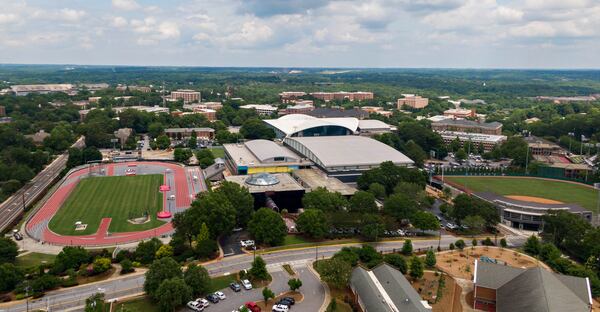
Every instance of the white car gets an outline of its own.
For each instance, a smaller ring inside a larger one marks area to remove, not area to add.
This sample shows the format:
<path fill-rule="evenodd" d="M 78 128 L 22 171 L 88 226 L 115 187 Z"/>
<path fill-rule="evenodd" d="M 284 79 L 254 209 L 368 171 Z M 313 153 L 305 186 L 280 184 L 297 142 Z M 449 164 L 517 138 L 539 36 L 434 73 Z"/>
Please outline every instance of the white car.
<path fill-rule="evenodd" d="M 242 285 L 246 290 L 250 290 L 252 289 L 252 285 L 250 281 L 246 279 L 245 279 L 241 281 Z"/>
<path fill-rule="evenodd" d="M 250 247 L 254 246 L 254 241 L 252 240 L 244 240 L 240 241 L 240 243 L 241 247 L 245 248 L 246 247 Z"/>
<path fill-rule="evenodd" d="M 288 306 L 279 304 L 280 305 L 273 306 L 272 311 L 275 312 L 287 312 L 289 311 L 289 307 Z"/>
<path fill-rule="evenodd" d="M 196 301 L 190 301 L 187 303 L 187 307 L 194 311 L 203 311 L 204 309 L 204 307 L 200 302 Z"/>
<path fill-rule="evenodd" d="M 219 300 L 223 300 L 226 299 L 226 295 L 222 292 L 220 291 L 218 291 L 213 294 L 219 298 Z"/>
<path fill-rule="evenodd" d="M 209 301 L 204 298 L 200 298 L 196 299 L 196 301 L 197 302 L 205 308 L 209 306 Z"/>

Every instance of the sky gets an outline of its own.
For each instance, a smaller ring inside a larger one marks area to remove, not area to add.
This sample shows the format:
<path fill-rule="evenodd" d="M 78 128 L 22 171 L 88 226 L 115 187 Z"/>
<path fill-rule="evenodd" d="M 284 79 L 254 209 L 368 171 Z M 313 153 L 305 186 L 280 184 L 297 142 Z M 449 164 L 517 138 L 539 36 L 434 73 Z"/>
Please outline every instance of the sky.
<path fill-rule="evenodd" d="M 33 0 L 0 0 L 0 63 L 52 64 L 205 66 L 306 67 L 516 68 L 600 68 L 600 0 L 319 0 Z"/>

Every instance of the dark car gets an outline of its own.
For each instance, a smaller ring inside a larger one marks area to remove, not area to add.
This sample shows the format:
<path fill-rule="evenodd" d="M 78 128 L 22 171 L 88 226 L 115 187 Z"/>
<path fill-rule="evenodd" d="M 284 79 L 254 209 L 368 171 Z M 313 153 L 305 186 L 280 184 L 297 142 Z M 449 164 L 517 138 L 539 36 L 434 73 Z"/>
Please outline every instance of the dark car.
<path fill-rule="evenodd" d="M 207 296 L 206 299 L 214 304 L 214 303 L 218 303 L 219 301 L 219 297 L 214 294 L 211 294 Z"/>
<path fill-rule="evenodd" d="M 23 240 L 23 236 L 18 232 L 17 232 L 13 233 L 13 235 L 14 239 L 18 241 Z"/>
<path fill-rule="evenodd" d="M 283 297 L 285 298 L 281 298 L 276 304 L 287 305 L 285 306 L 290 306 L 295 304 L 295 299 L 291 297 Z"/>
<path fill-rule="evenodd" d="M 228 286 L 235 292 L 240 292 L 241 290 L 241 285 L 235 282 L 233 282 Z"/>

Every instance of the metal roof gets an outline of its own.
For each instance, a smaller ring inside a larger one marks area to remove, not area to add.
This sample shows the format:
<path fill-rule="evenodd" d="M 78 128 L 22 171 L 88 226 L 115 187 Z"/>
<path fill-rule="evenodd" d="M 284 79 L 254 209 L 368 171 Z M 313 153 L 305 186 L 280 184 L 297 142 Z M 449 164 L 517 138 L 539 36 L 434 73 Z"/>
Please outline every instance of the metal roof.
<path fill-rule="evenodd" d="M 420 296 L 409 283 L 401 272 L 384 263 L 369 271 L 359 266 L 354 269 L 351 276 L 351 285 L 359 297 L 366 312 L 427 312 L 432 310 L 425 307 Z"/>
<path fill-rule="evenodd" d="M 447 119 L 439 121 L 433 123 L 439 125 L 448 125 L 453 126 L 451 125 L 466 126 L 483 128 L 492 129 L 496 129 L 502 126 L 502 124 L 498 122 L 483 123 L 464 119 Z"/>
<path fill-rule="evenodd" d="M 386 161 L 391 161 L 395 164 L 411 165 L 415 163 L 402 153 L 383 143 L 367 137 L 349 135 L 347 136 L 300 137 L 286 138 L 284 142 L 301 154 L 306 153 L 304 156 L 324 167 L 355 166 L 369 166 L 378 165 Z M 301 146 L 302 146 L 310 153 L 303 152 Z"/>
<path fill-rule="evenodd" d="M 587 279 L 556 274 L 539 267 L 524 269 L 502 265 L 476 261 L 475 283 L 479 286 L 487 288 L 496 289 L 496 311 L 500 312 L 517 311 L 546 312 L 571 311 L 590 311 L 588 306 L 591 302 L 589 285 Z"/>
<path fill-rule="evenodd" d="M 282 157 L 284 158 L 284 161 L 298 161 L 299 157 L 291 151 L 272 141 L 260 139 L 244 142 L 245 145 L 257 159 L 261 161 L 261 162 L 274 161 L 275 158 Z"/>

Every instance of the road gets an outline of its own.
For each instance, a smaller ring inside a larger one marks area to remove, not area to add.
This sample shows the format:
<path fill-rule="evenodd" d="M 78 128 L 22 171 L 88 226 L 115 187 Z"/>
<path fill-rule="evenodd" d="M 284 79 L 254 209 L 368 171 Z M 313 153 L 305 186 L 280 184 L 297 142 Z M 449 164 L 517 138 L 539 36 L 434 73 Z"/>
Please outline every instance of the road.
<path fill-rule="evenodd" d="M 0 232 L 4 231 L 23 215 L 25 207 L 29 206 L 39 198 L 50 186 L 60 173 L 66 166 L 68 158 L 68 153 L 64 153 L 59 156 L 47 166 L 30 181 L 9 198 L 0 204 L 0 215 L 2 215 L 2 219 L 0 219 Z M 80 148 L 84 146 L 85 142 L 83 136 L 71 146 Z"/>
<path fill-rule="evenodd" d="M 47 309 L 49 306 L 51 311 L 58 311 L 70 308 L 83 307 L 86 298 L 97 292 L 104 292 L 107 299 L 113 299 L 143 292 L 144 275 L 132 275 L 97 283 L 51 292 L 42 298 L 25 303 L 10 303 L 0 304 L 0 312 L 9 311 L 13 312 L 28 311 L 28 309 L 39 308 Z M 307 264 L 312 260 L 330 257 L 344 246 L 360 246 L 360 244 L 347 244 L 343 245 L 324 246 L 316 248 L 307 248 L 277 251 L 261 254 L 271 271 L 286 263 L 297 265 Z M 253 257 L 252 253 L 223 258 L 219 261 L 204 265 L 211 276 L 217 276 L 236 273 L 243 269 L 250 268 Z M 397 251 L 402 248 L 403 241 L 396 241 L 392 242 L 381 242 L 373 245 L 377 250 L 385 252 Z M 413 240 L 413 247 L 415 251 L 438 246 L 438 239 L 431 239 L 427 240 Z M 456 237 L 444 234 L 439 241 L 443 248 L 456 241 Z M 524 239 L 518 238 L 508 238 L 509 245 L 518 246 L 524 244 Z M 469 245 L 471 241 L 466 238 L 465 242 Z"/>

